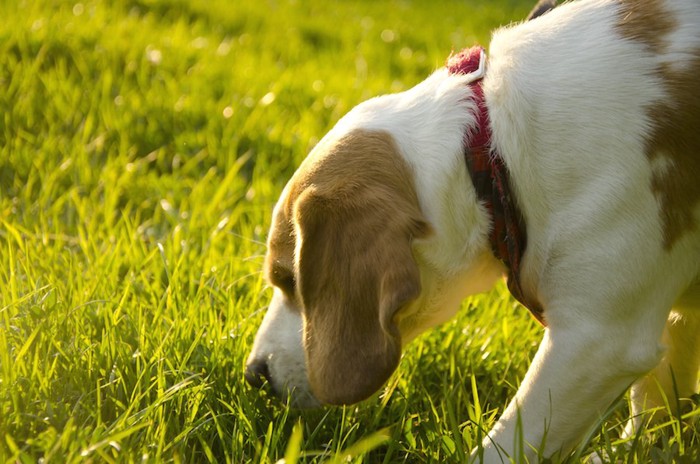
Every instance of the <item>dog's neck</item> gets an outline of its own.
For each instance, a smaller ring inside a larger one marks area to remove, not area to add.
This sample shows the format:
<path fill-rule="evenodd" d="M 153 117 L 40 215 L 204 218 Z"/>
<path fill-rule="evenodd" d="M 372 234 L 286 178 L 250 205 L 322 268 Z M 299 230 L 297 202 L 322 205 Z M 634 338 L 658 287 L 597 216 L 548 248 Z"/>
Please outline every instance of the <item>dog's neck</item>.
<path fill-rule="evenodd" d="M 472 47 L 450 57 L 447 63 L 447 69 L 450 75 L 465 75 L 471 78 L 468 84 L 471 88 L 474 102 L 476 124 L 465 133 L 464 152 L 466 164 L 478 198 L 486 208 L 491 218 L 491 226 L 489 238 L 493 254 L 508 268 L 508 286 L 513 296 L 528 308 L 541 324 L 545 324 L 540 303 L 527 297 L 521 286 L 521 261 L 527 242 L 526 227 L 511 190 L 508 170 L 502 158 L 491 142 L 491 131 L 487 107 L 482 86 L 482 80 L 486 71 L 486 55 L 482 47 Z"/>

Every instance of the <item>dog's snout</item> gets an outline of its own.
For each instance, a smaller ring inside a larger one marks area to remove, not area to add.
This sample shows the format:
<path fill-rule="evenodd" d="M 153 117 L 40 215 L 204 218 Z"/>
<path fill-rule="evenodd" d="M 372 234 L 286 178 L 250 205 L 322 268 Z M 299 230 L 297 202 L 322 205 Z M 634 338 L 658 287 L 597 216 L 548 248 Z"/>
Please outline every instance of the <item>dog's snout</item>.
<path fill-rule="evenodd" d="M 252 386 L 260 389 L 266 381 L 270 382 L 270 374 L 268 364 L 265 359 L 256 359 L 249 362 L 246 367 L 245 376 L 247 382 Z"/>

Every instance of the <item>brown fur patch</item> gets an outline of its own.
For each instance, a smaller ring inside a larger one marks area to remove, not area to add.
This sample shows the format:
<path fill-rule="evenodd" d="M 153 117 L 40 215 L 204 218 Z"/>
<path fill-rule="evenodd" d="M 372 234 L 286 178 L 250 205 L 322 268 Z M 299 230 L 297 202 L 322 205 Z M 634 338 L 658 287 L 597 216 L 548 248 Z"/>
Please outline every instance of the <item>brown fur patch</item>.
<path fill-rule="evenodd" d="M 674 30 L 675 26 L 675 22 L 665 11 L 663 5 L 663 0 L 619 0 L 621 8 L 618 26 L 622 36 L 632 40 L 643 42 L 653 51 L 659 53 L 665 45 L 665 36 Z"/>
<path fill-rule="evenodd" d="M 294 258 L 295 240 L 293 226 L 287 207 L 285 205 L 277 210 L 268 236 L 267 251 L 264 268 L 264 273 L 266 278 L 269 283 L 281 289 L 289 299 L 296 300 L 296 278 L 294 274 Z"/>
<path fill-rule="evenodd" d="M 665 237 L 664 245 L 668 250 L 687 231 L 695 229 L 697 225 L 694 213 L 700 198 L 700 79 L 700 50 L 698 50 L 695 59 L 687 69 L 681 72 L 671 70 L 666 68 L 661 71 L 670 96 L 669 100 L 650 109 L 649 114 L 656 125 L 654 131 L 647 144 L 647 155 L 653 160 L 658 157 L 665 157 L 673 163 L 670 169 L 654 173 L 652 180 L 652 188 L 660 201 Z"/>
<path fill-rule="evenodd" d="M 700 199 L 700 80 L 700 49 L 688 55 L 692 60 L 673 69 L 668 64 L 655 70 L 665 87 L 667 98 L 647 110 L 653 129 L 646 142 L 646 154 L 651 162 L 659 162 L 661 157 L 669 169 L 658 169 L 652 174 L 651 188 L 659 200 L 664 233 L 664 247 L 669 250 L 684 233 L 697 227 L 694 211 Z M 652 53 L 664 54 L 668 34 L 676 28 L 676 22 L 663 7 L 662 0 L 621 0 L 622 8 L 619 27 L 622 36 L 646 44 Z"/>
<path fill-rule="evenodd" d="M 410 169 L 399 153 L 394 141 L 388 133 L 356 130 L 338 140 L 325 142 L 310 154 L 290 182 L 288 195 L 278 213 L 269 244 L 268 269 L 290 269 L 290 238 L 294 241 L 296 293 L 304 318 L 304 341 L 309 379 L 314 395 L 324 403 L 337 404 L 354 403 L 371 395 L 386 381 L 398 364 L 401 350 L 401 340 L 394 318 L 397 311 L 420 293 L 420 275 L 411 251 L 411 239 L 429 232 L 420 212 Z"/>

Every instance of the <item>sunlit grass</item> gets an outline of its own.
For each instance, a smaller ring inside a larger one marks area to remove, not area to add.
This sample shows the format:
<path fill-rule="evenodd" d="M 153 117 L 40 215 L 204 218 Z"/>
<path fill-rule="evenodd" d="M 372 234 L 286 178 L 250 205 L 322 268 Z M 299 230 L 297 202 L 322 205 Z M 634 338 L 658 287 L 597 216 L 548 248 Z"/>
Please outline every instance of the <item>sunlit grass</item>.
<path fill-rule="evenodd" d="M 457 319 L 410 345 L 397 373 L 377 396 L 358 406 L 300 413 L 245 385 L 241 370 L 270 295 L 259 275 L 272 205 L 293 169 L 330 126 L 357 102 L 374 95 L 408 88 L 441 64 L 452 50 L 487 41 L 490 29 L 523 17 L 531 2 L 507 1 L 250 1 L 138 0 L 115 2 L 38 1 L 1 2 L 0 46 L 0 460 L 14 462 L 278 462 L 452 462 L 463 460 L 514 393 L 542 333 L 526 312 L 514 304 L 503 288 L 468 301 Z M 698 458 L 698 429 L 689 424 L 699 411 L 645 432 L 626 459 L 642 463 L 652 453 L 661 462 Z M 624 404 L 593 440 L 594 446 L 623 454 L 615 444 L 625 413 Z"/>

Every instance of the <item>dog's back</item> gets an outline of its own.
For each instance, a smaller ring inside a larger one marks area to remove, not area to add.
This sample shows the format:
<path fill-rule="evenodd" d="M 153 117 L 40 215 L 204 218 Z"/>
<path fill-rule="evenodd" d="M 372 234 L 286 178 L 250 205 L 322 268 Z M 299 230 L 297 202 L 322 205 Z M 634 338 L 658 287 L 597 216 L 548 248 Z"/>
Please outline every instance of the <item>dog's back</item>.
<path fill-rule="evenodd" d="M 690 236 L 697 236 L 700 199 L 700 22 L 700 3 L 694 0 L 667 1 L 595 0 L 568 3 L 536 20 L 496 33 L 491 45 L 489 74 L 485 86 L 496 142 L 515 179 L 515 189 L 529 220 L 527 229 L 534 239 L 564 225 L 572 244 L 605 229 L 635 217 L 657 217 L 657 221 L 646 221 L 637 232 L 660 242 L 663 250 L 670 251 L 680 245 L 691 256 L 697 256 L 698 247 Z"/>

